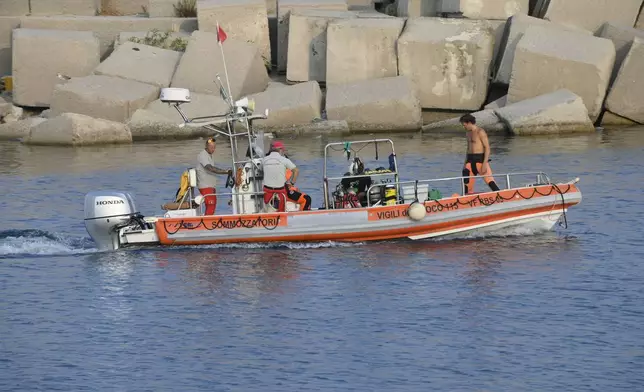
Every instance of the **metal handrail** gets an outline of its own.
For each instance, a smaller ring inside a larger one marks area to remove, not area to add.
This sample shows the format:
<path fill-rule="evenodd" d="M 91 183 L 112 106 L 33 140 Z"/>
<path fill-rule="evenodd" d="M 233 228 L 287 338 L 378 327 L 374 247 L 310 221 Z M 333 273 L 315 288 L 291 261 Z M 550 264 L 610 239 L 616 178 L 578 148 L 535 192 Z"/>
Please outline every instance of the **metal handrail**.
<path fill-rule="evenodd" d="M 329 180 L 344 178 L 349 178 L 345 176 L 338 178 L 331 178 L 327 177 L 327 169 L 328 149 L 332 146 L 345 145 L 345 142 L 332 142 L 326 144 L 324 151 L 323 183 L 323 196 L 325 209 L 330 209 L 329 192 L 330 194 L 329 185 Z M 373 174 L 374 176 L 383 175 L 394 175 L 396 183 L 399 180 L 398 165 L 394 144 L 392 140 L 387 138 L 377 139 L 351 141 L 348 143 L 355 144 L 361 145 L 373 143 L 386 142 L 390 144 L 391 148 L 391 154 L 393 154 L 394 167 L 394 171 L 390 173 L 385 173 Z"/>
<path fill-rule="evenodd" d="M 416 180 L 396 181 L 395 183 L 397 190 L 397 195 L 400 195 L 400 185 L 407 184 L 413 184 L 426 183 L 428 184 L 438 182 L 443 182 L 468 179 L 484 178 L 488 175 L 478 175 L 474 176 L 465 176 L 449 177 L 432 179 Z M 510 177 L 533 175 L 536 175 L 538 180 L 543 177 L 548 182 L 543 185 L 552 184 L 550 177 L 544 172 L 538 171 L 540 172 L 525 172 L 492 174 L 492 176 L 502 177 L 506 177 L 506 189 L 512 189 L 510 185 Z M 367 203 L 367 207 L 371 207 L 369 195 L 373 187 L 380 187 L 386 184 L 372 184 L 366 192 Z M 464 183 L 462 181 L 462 194 L 465 195 Z"/>

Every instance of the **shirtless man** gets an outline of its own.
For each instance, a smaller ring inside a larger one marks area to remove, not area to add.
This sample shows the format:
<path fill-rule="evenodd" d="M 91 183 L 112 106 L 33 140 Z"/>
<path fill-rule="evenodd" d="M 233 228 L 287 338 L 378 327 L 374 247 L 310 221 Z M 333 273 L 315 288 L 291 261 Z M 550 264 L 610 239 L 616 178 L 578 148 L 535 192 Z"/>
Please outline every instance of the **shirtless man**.
<path fill-rule="evenodd" d="M 467 149 L 467 153 L 462 173 L 463 177 L 471 177 L 463 179 L 467 195 L 474 193 L 474 183 L 475 179 L 472 175 L 476 176 L 480 175 L 484 176 L 484 180 L 493 191 L 499 191 L 499 187 L 495 183 L 489 163 L 490 148 L 487 133 L 481 128 L 477 126 L 475 117 L 470 114 L 465 114 L 460 118 L 460 122 L 467 131 L 467 138 L 468 144 Z"/>

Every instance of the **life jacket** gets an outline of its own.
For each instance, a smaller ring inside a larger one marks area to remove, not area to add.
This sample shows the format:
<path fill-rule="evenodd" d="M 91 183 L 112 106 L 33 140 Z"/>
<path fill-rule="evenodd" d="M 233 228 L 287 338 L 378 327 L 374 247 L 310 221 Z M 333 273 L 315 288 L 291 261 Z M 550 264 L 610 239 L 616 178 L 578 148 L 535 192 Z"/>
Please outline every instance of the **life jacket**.
<path fill-rule="evenodd" d="M 180 179 L 180 186 L 177 191 L 175 199 L 175 202 L 180 202 L 183 198 L 187 191 L 188 191 L 190 182 L 189 181 L 189 173 L 186 169 L 186 171 L 184 171 Z"/>

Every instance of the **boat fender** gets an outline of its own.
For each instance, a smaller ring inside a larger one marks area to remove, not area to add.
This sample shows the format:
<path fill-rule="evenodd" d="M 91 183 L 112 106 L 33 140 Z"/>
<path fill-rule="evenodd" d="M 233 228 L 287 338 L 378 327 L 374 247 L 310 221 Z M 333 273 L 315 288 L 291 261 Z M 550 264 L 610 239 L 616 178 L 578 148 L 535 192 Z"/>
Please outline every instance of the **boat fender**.
<path fill-rule="evenodd" d="M 411 220 L 419 221 L 426 217 L 426 211 L 425 206 L 418 202 L 419 201 L 415 201 L 409 206 L 408 211 L 408 215 Z"/>

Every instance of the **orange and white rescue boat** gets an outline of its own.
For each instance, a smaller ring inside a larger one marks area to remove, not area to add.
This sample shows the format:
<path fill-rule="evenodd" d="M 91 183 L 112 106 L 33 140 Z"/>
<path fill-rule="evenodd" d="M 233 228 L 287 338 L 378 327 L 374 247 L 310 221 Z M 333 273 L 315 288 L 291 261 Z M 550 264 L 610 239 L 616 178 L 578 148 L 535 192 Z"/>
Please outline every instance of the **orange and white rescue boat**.
<path fill-rule="evenodd" d="M 189 168 L 184 174 L 185 180 L 176 200 L 165 205 L 165 212 L 158 216 L 144 217 L 140 214 L 134 198 L 126 192 L 100 191 L 88 193 L 85 198 L 85 223 L 88 232 L 101 250 L 114 250 L 130 246 L 151 245 L 202 245 L 226 243 L 309 242 L 357 242 L 404 239 L 418 240 L 482 232 L 487 233 L 509 228 L 527 228 L 531 232 L 550 230 L 565 216 L 568 208 L 581 202 L 581 192 L 577 186 L 578 178 L 565 182 L 555 183 L 543 172 L 495 174 L 497 178 L 505 178 L 505 189 L 469 195 L 464 194 L 463 177 L 442 178 L 404 181 L 399 177 L 397 160 L 393 142 L 389 139 L 379 139 L 331 143 L 326 146 L 322 184 L 324 200 L 323 207 L 300 212 L 296 203 L 287 202 L 286 212 L 279 212 L 263 202 L 261 165 L 264 148 L 264 134 L 253 129 L 253 120 L 268 117 L 268 112 L 261 115 L 253 114 L 254 103 L 245 98 L 234 103 L 229 98 L 230 110 L 226 115 L 189 119 L 179 106 L 190 102 L 190 91 L 178 88 L 166 88 L 161 90 L 161 100 L 174 106 L 185 120 L 182 126 L 206 128 L 229 138 L 236 177 L 230 193 L 217 193 L 218 199 L 229 196 L 232 212 L 219 215 L 205 215 L 197 187 L 195 169 Z M 369 144 L 390 146 L 389 167 L 356 175 L 329 176 L 327 163 L 332 151 L 342 151 L 348 159 L 354 151 L 353 146 Z M 370 177 L 371 186 L 361 199 L 345 184 L 364 176 Z M 441 196 L 446 188 L 454 189 L 454 183 L 461 192 L 450 192 L 448 196 Z M 240 138 L 245 147 L 239 150 Z"/>

